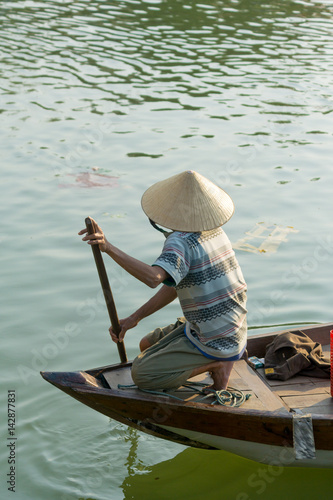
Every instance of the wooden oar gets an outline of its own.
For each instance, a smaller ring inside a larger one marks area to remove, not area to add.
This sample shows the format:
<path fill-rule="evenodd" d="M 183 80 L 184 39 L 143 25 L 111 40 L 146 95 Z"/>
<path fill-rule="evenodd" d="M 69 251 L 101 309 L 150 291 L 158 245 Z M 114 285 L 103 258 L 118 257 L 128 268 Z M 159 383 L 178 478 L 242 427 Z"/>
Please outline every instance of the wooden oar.
<path fill-rule="evenodd" d="M 111 322 L 112 328 L 118 337 L 121 330 L 117 313 L 111 289 L 104 264 L 104 262 L 98 245 L 91 245 L 97 269 L 108 311 Z M 125 349 L 124 342 L 118 342 L 117 345 L 121 363 L 127 362 L 127 357 Z M 96 227 L 94 222 L 89 216 L 85 220 L 86 227 L 90 235 L 96 232 Z"/>

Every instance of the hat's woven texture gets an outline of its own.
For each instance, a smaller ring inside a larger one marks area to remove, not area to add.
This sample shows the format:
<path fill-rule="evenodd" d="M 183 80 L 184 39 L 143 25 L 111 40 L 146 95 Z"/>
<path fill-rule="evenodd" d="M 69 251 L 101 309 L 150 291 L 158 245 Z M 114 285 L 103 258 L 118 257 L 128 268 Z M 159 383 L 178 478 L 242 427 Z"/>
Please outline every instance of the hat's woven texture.
<path fill-rule="evenodd" d="M 234 205 L 232 200 L 228 194 L 222 189 L 200 174 L 194 171 L 186 171 L 156 183 L 146 190 L 142 197 L 142 207 L 147 216 L 156 223 L 169 229 L 188 232 L 199 232 L 214 229 L 224 224 L 230 219 L 234 212 Z"/>

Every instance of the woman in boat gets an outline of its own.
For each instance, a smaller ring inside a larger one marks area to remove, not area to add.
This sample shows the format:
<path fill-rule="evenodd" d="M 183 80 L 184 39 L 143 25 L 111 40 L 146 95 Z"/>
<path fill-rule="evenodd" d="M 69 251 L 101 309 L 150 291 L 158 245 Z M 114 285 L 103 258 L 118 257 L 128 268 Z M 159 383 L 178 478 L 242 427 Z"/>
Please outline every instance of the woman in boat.
<path fill-rule="evenodd" d="M 234 205 L 228 194 L 206 178 L 194 171 L 187 171 L 152 185 L 142 196 L 142 207 L 154 227 L 165 234 L 166 240 L 161 253 L 151 266 L 128 255 L 109 242 L 99 226 L 95 234 L 87 234 L 86 228 L 78 233 L 91 245 L 98 244 L 101 251 L 105 252 L 119 265 L 136 278 L 152 288 L 162 285 L 156 294 L 140 308 L 125 319 L 120 320 L 121 330 L 118 338 L 110 327 L 110 335 L 115 342 L 121 342 L 127 330 L 134 328 L 140 321 L 178 298 L 184 315 L 176 323 L 165 328 L 158 328 L 143 338 L 140 343 L 141 352 L 132 364 L 132 378 L 139 388 L 151 390 L 179 388 L 187 379 L 205 372 L 210 372 L 213 380 L 212 390 L 226 389 L 234 361 L 241 358 L 246 348 L 247 331 L 246 314 L 246 283 L 230 242 L 222 227 L 233 215 Z M 172 230 L 168 232 L 156 225 Z"/>

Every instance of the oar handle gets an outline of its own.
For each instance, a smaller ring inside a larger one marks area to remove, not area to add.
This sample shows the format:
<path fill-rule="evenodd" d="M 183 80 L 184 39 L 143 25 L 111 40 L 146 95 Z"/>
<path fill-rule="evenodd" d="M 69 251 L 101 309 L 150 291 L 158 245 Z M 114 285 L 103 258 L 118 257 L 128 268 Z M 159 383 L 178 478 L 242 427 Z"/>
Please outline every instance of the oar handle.
<path fill-rule="evenodd" d="M 118 337 L 121 330 L 117 312 L 112 293 L 108 278 L 105 267 L 102 255 L 98 245 L 91 245 L 97 269 L 105 300 L 111 323 L 113 331 L 115 332 Z M 127 362 L 127 357 L 125 349 L 124 342 L 118 342 L 117 345 L 121 363 Z M 96 232 L 96 227 L 94 222 L 89 216 L 85 220 L 86 227 L 89 234 Z"/>

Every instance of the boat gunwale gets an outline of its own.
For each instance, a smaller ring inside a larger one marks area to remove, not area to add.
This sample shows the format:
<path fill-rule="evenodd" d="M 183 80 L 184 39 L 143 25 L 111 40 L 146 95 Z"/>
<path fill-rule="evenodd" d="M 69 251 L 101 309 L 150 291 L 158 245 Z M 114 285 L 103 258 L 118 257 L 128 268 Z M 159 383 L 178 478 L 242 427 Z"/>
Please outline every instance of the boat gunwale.
<path fill-rule="evenodd" d="M 80 394 L 98 394 L 120 400 L 122 399 L 128 401 L 128 400 L 146 403 L 159 403 L 162 405 L 190 409 L 196 412 L 200 411 L 204 411 L 224 413 L 228 414 L 232 411 L 233 414 L 246 415 L 255 417 L 262 416 L 276 418 L 280 420 L 283 416 L 289 421 L 293 414 L 283 407 L 279 410 L 271 411 L 266 410 L 246 409 L 239 407 L 225 406 L 216 404 L 214 405 L 207 403 L 188 401 L 178 401 L 172 398 L 165 397 L 156 395 L 146 396 L 144 392 L 142 397 L 133 398 L 133 396 L 121 390 L 102 388 L 95 388 L 91 386 L 76 386 L 72 385 L 68 388 Z"/>

